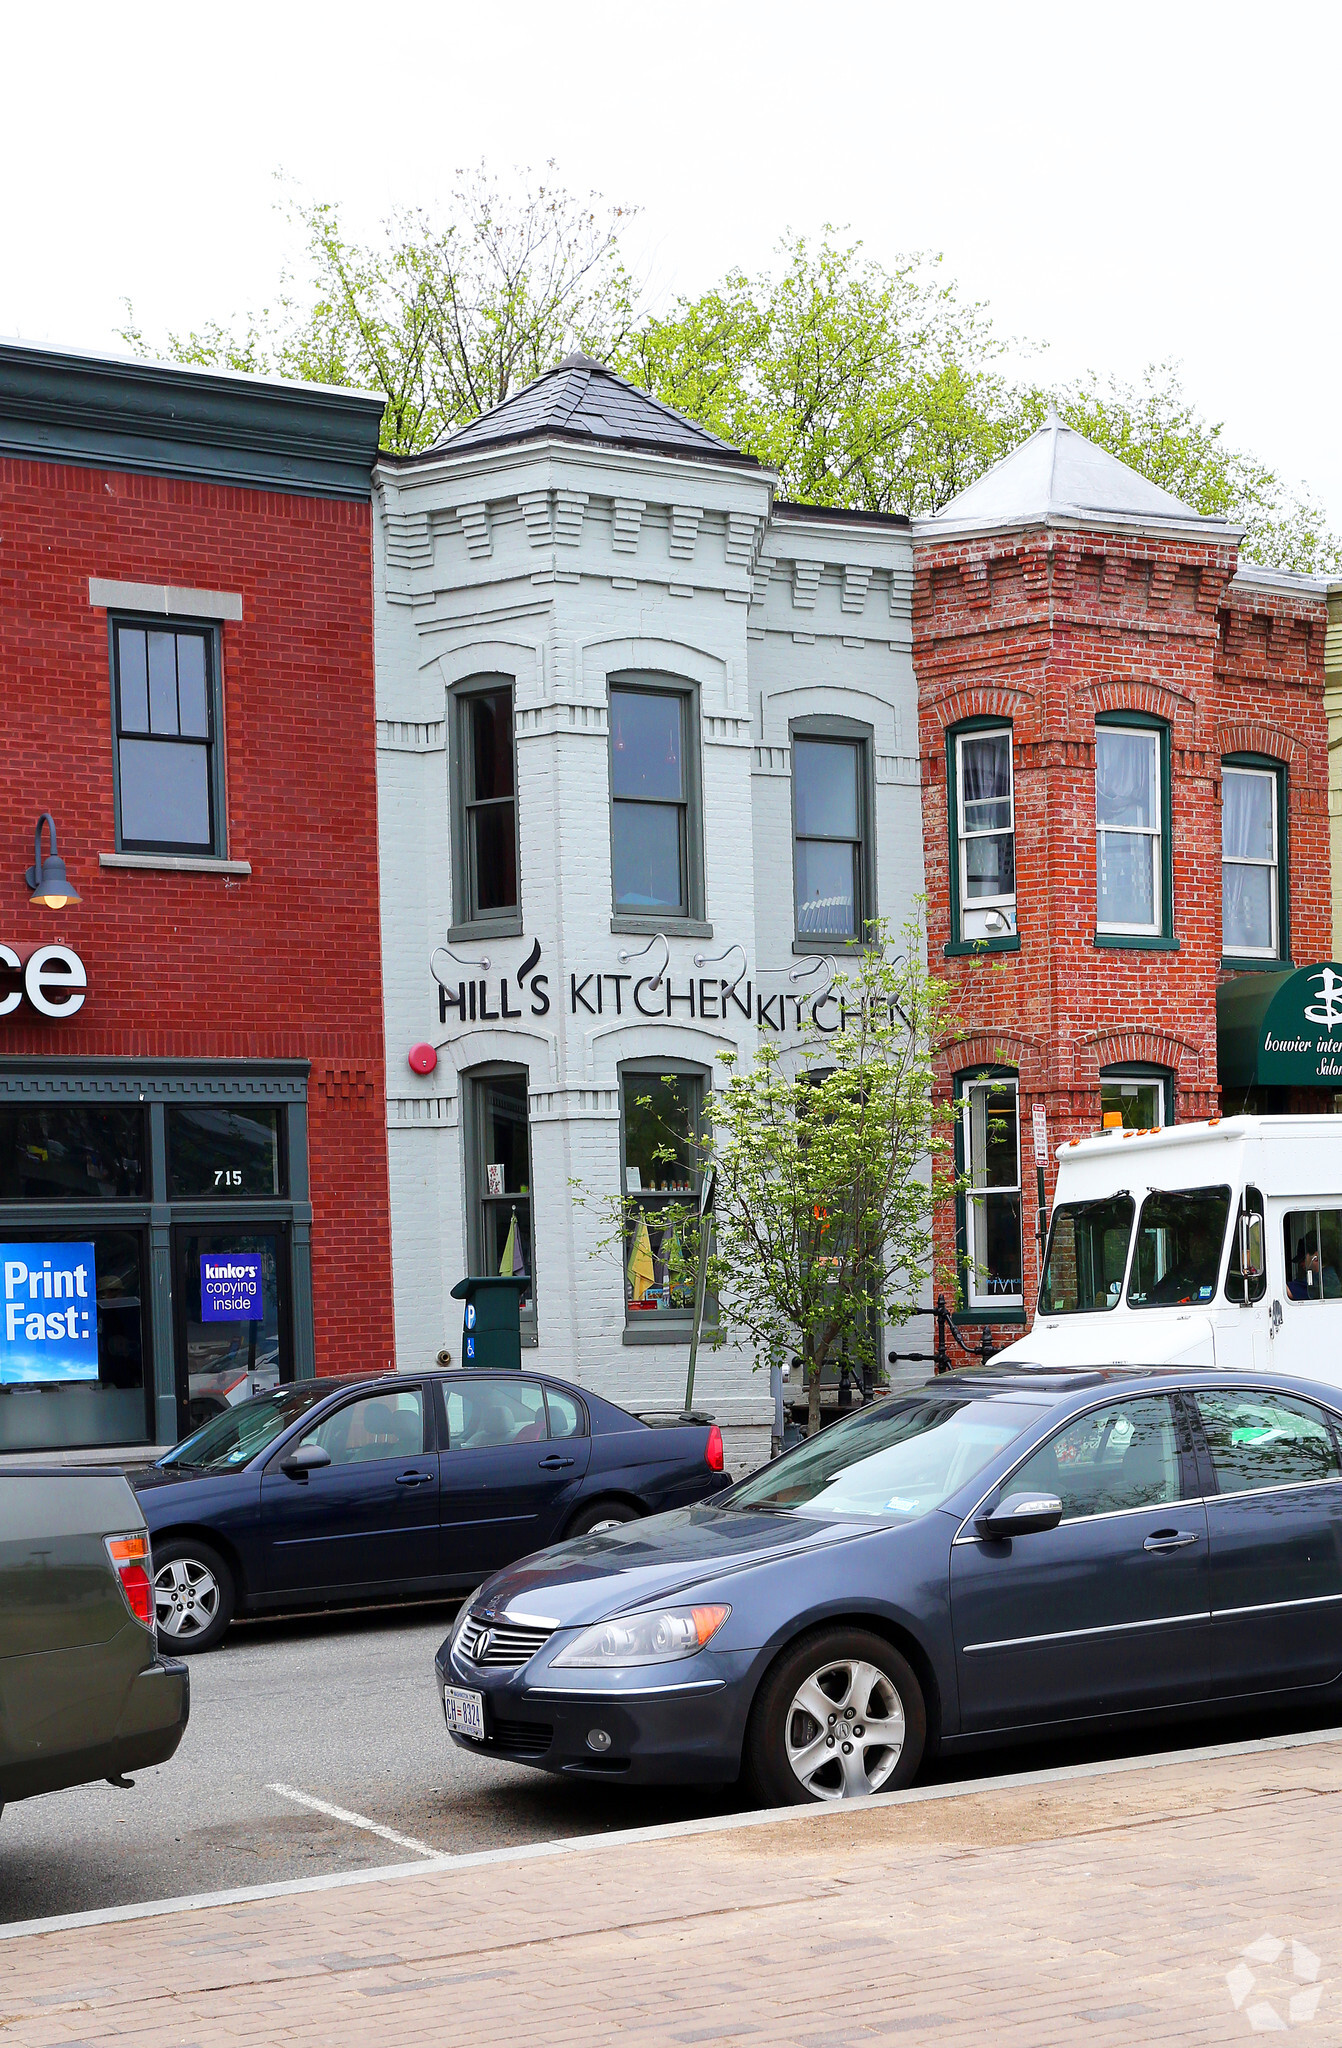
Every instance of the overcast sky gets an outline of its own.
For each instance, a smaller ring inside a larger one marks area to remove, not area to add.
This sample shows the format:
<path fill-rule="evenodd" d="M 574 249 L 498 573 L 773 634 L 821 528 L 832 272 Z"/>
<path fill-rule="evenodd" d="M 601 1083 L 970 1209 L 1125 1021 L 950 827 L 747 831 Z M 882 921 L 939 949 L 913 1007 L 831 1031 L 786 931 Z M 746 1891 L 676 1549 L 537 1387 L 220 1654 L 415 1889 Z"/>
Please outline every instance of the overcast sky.
<path fill-rule="evenodd" d="M 114 350 L 125 298 L 151 337 L 264 304 L 293 245 L 275 203 L 279 169 L 309 195 L 340 201 L 351 226 L 370 231 L 393 205 L 445 197 L 457 168 L 485 158 L 500 172 L 554 158 L 566 183 L 641 207 L 633 248 L 653 300 L 708 285 L 727 265 L 764 266 L 783 229 L 847 225 L 877 258 L 929 247 L 1008 332 L 1045 345 L 1040 372 L 1061 377 L 1091 369 L 1133 377 L 1152 359 L 1180 359 L 1190 393 L 1240 443 L 1315 493 L 1342 532 L 1337 103 L 1342 75 L 1342 9 L 1279 0 L 1274 9 L 1184 0 L 1114 4 L 855 4 L 581 5 L 312 5 L 35 6 L 0 0 L 7 92 L 0 142 L 0 334 Z"/>

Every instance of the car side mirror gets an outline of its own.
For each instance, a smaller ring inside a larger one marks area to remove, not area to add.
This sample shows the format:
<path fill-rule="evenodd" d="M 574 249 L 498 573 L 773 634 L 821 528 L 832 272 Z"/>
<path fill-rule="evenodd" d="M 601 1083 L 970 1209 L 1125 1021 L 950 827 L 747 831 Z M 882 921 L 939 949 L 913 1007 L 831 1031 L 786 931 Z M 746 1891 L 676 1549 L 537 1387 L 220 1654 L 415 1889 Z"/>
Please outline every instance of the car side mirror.
<path fill-rule="evenodd" d="M 291 1478 L 305 1480 L 312 1471 L 329 1466 L 332 1462 L 329 1452 L 314 1443 L 300 1446 L 282 1460 L 280 1469 Z"/>
<path fill-rule="evenodd" d="M 1062 1503 L 1056 1495 L 1037 1493 L 1018 1493 L 1002 1498 L 994 1507 L 976 1517 L 975 1526 L 980 1536 L 993 1540 L 1051 1530 L 1060 1524 L 1063 1512 Z"/>

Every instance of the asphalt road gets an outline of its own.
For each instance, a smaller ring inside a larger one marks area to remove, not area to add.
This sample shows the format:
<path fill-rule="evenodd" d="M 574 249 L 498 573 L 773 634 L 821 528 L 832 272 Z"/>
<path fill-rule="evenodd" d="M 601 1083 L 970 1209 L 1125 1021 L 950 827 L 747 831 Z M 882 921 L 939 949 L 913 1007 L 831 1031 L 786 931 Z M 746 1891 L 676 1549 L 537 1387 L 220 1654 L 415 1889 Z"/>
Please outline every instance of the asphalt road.
<path fill-rule="evenodd" d="M 745 1800 L 736 1790 L 659 1792 L 558 1781 L 526 1767 L 476 1759 L 457 1749 L 445 1734 L 434 1682 L 433 1657 L 455 1610 L 449 1605 L 241 1624 L 216 1652 L 192 1659 L 192 1713 L 183 1745 L 167 1766 L 138 1774 L 132 1791 L 98 1784 L 9 1806 L 0 1819 L 0 1923 L 412 1860 L 418 1851 L 449 1854 L 738 1810 Z M 1338 1707 L 1318 1714 L 1162 1724 L 1140 1735 L 987 1753 L 935 1771 L 942 1778 L 996 1773 L 1280 1732 L 1342 1720 Z M 400 1843 L 357 1823 L 362 1819 L 405 1839 Z M 350 1819 L 325 1813 L 304 1799 L 340 1808 Z"/>

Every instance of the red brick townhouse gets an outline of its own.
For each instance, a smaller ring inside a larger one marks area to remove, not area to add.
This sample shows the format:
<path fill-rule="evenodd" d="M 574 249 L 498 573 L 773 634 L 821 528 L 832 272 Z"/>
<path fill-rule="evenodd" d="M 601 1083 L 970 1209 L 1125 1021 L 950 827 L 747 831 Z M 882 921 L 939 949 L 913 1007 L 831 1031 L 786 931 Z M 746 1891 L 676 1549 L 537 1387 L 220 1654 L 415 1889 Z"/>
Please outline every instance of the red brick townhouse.
<path fill-rule="evenodd" d="M 1299 1088 L 1319 1075 L 1273 1061 L 1266 1009 L 1305 1005 L 1330 948 L 1326 725 L 1323 702 L 1324 587 L 1238 562 L 1238 529 L 1197 514 L 1064 426 L 1052 421 L 937 516 L 915 526 L 914 657 L 918 689 L 931 961 L 952 983 L 958 1022 L 944 1054 L 944 1080 L 957 1101 L 959 1162 L 970 1183 L 957 1221 L 964 1321 L 1009 1327 L 1028 1321 L 1038 1279 L 1036 1138 L 1051 1201 L 1056 1146 L 1113 1119 L 1144 1128 L 1240 1108 L 1332 1107 L 1332 1093 Z"/>
<path fill-rule="evenodd" d="M 4 753 L 0 951 L 0 1450 L 166 1442 L 249 1386 L 389 1362 L 393 1354 L 377 868 L 370 482 L 380 407 L 361 394 L 0 345 L 0 724 Z"/>

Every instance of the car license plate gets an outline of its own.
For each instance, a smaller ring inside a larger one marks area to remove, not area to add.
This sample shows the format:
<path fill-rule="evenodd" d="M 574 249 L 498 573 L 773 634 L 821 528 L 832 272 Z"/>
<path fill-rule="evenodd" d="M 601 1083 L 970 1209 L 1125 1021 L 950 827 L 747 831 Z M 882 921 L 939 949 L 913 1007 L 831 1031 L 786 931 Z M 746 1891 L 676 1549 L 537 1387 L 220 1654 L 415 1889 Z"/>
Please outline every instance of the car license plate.
<path fill-rule="evenodd" d="M 447 1687 L 444 1692 L 444 1704 L 446 1721 L 449 1728 L 477 1740 L 484 1741 L 483 1695 L 479 1692 Z"/>

